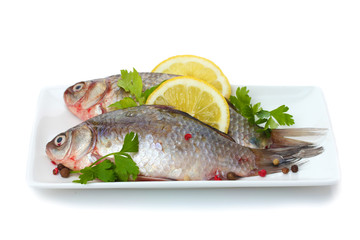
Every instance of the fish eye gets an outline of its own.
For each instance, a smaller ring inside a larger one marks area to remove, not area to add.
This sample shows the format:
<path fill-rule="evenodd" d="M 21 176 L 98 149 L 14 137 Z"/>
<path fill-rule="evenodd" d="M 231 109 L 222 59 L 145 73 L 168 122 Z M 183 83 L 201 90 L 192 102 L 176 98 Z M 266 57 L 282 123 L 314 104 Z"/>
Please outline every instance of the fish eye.
<path fill-rule="evenodd" d="M 78 83 L 73 86 L 73 91 L 76 92 L 80 91 L 83 87 L 84 85 L 84 83 Z"/>
<path fill-rule="evenodd" d="M 54 144 L 59 147 L 64 144 L 66 140 L 66 136 L 62 134 L 60 135 L 58 135 L 54 140 Z"/>

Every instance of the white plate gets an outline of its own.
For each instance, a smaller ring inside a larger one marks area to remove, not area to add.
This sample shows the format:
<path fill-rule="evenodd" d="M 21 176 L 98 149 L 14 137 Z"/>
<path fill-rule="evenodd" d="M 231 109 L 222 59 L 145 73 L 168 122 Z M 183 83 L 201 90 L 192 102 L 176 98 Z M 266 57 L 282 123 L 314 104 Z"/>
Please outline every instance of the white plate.
<path fill-rule="evenodd" d="M 321 144 L 325 150 L 321 155 L 310 159 L 310 161 L 301 166 L 298 173 L 290 173 L 286 175 L 282 173 L 268 175 L 264 178 L 260 177 L 249 177 L 234 181 L 177 181 L 155 182 L 117 182 L 113 183 L 97 182 L 84 185 L 72 183 L 76 176 L 68 178 L 62 178 L 58 175 L 54 176 L 51 171 L 55 166 L 50 162 L 45 153 L 45 147 L 46 143 L 59 133 L 72 127 L 81 121 L 68 111 L 63 101 L 63 93 L 66 87 L 47 88 L 42 90 L 39 97 L 35 123 L 31 140 L 27 177 L 30 186 L 42 188 L 75 188 L 79 189 L 96 188 L 213 188 L 236 187 L 270 187 L 293 186 L 310 186 L 331 185 L 337 183 L 340 177 L 339 171 L 338 156 L 325 101 L 321 90 L 316 87 L 248 86 L 253 103 L 260 101 L 264 109 L 273 109 L 283 104 L 287 105 L 290 109 L 289 113 L 293 115 L 296 123 L 293 127 L 304 127 L 327 128 L 329 129 L 327 136 L 322 139 Z M 232 86 L 234 96 L 237 86 Z"/>

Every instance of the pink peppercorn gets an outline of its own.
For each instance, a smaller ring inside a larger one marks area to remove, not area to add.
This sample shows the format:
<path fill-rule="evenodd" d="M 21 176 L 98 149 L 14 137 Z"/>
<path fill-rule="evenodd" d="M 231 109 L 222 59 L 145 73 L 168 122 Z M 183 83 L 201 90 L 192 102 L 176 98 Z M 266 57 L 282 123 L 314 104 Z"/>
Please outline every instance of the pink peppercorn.
<path fill-rule="evenodd" d="M 223 180 L 218 176 L 220 175 L 215 175 L 214 180 Z"/>
<path fill-rule="evenodd" d="M 53 170 L 53 174 L 56 175 L 58 174 L 59 170 L 58 168 L 54 168 Z"/>
<path fill-rule="evenodd" d="M 193 137 L 192 136 L 191 134 L 190 134 L 185 134 L 184 138 L 186 139 L 184 140 L 188 140 Z"/>
<path fill-rule="evenodd" d="M 262 177 L 265 177 L 267 173 L 268 172 L 264 169 L 263 169 L 259 171 L 258 170 L 258 175 Z"/>

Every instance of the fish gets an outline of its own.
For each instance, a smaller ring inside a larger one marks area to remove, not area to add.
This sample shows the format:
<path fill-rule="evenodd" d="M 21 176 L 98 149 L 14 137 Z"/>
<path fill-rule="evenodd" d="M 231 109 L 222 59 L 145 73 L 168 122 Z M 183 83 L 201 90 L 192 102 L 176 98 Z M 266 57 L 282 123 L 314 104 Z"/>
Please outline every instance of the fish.
<path fill-rule="evenodd" d="M 271 149 L 253 149 L 242 146 L 234 141 L 230 136 L 200 121 L 186 113 L 167 106 L 143 105 L 109 112 L 89 119 L 55 136 L 46 146 L 46 153 L 49 159 L 57 164 L 62 164 L 72 170 L 80 170 L 90 165 L 99 158 L 108 154 L 120 151 L 124 142 L 124 138 L 127 133 L 133 132 L 138 135 L 139 143 L 138 152 L 133 154 L 132 158 L 139 168 L 140 174 L 140 179 L 183 180 L 211 180 L 216 176 L 224 180 L 232 180 L 244 177 L 257 176 L 259 168 L 266 170 L 269 174 L 278 172 L 282 169 L 271 164 L 274 159 L 279 159 L 281 164 L 291 164 L 305 157 L 312 157 L 322 153 L 323 147 L 307 146 L 301 146 Z M 185 135 L 191 134 L 190 138 Z"/>
<path fill-rule="evenodd" d="M 122 76 L 118 74 L 103 78 L 79 82 L 67 88 L 64 93 L 64 100 L 67 107 L 73 114 L 82 120 L 87 120 L 91 118 L 115 110 L 108 106 L 126 97 L 129 97 L 129 94 L 117 86 L 117 81 Z M 230 122 L 227 134 L 233 138 L 237 143 L 247 147 L 264 149 L 271 148 L 302 145 L 303 146 L 314 144 L 309 142 L 298 140 L 293 139 L 312 136 L 318 139 L 327 134 L 327 129 L 315 128 L 279 129 L 272 130 L 270 138 L 258 131 L 262 128 L 249 123 L 247 119 L 237 112 L 235 108 L 228 99 L 230 115 Z M 158 73 L 140 72 L 140 76 L 143 82 L 143 90 L 157 85 L 168 79 L 179 76 L 171 74 Z"/>
<path fill-rule="evenodd" d="M 116 75 L 112 75 L 108 77 L 79 82 L 67 88 L 64 93 L 63 98 L 68 109 L 77 117 L 84 121 L 95 116 L 114 110 L 108 106 L 126 97 L 130 97 L 130 94 L 121 88 L 118 87 L 117 82 L 122 75 L 118 74 Z M 143 91 L 164 81 L 179 75 L 156 73 L 146 73 L 139 73 L 143 83 Z"/>

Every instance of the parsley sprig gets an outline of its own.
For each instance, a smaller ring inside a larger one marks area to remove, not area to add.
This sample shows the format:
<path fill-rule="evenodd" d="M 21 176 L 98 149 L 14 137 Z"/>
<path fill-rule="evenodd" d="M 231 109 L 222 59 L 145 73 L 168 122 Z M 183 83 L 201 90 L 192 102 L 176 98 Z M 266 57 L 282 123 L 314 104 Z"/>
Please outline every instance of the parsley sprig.
<path fill-rule="evenodd" d="M 138 135 L 133 132 L 127 133 L 124 139 L 124 143 L 120 151 L 118 152 L 108 154 L 100 158 L 89 166 L 81 170 L 77 171 L 72 171 L 72 173 L 80 173 L 79 180 L 74 180 L 73 183 L 78 183 L 85 184 L 93 180 L 98 179 L 105 182 L 128 181 L 129 179 L 136 180 L 139 173 L 139 168 L 133 160 L 129 153 L 138 152 L 138 147 L 139 143 L 138 139 Z M 113 162 L 106 158 L 110 156 L 114 156 L 114 162 Z M 99 162 L 104 159 L 105 161 Z"/>
<path fill-rule="evenodd" d="M 127 70 L 121 70 L 121 76 L 118 81 L 118 85 L 119 87 L 124 89 L 125 91 L 130 93 L 130 97 L 126 97 L 121 100 L 110 105 L 108 106 L 115 109 L 122 109 L 130 107 L 133 107 L 145 104 L 146 101 L 148 97 L 160 84 L 145 90 L 144 92 L 142 91 L 143 85 L 141 77 L 134 67 L 132 71 L 128 72 Z"/>
<path fill-rule="evenodd" d="M 257 130 L 266 134 L 264 135 L 270 136 L 271 129 L 276 129 L 277 127 L 286 125 L 289 126 L 295 123 L 292 115 L 286 113 L 289 109 L 287 106 L 283 105 L 271 111 L 266 110 L 262 109 L 260 102 L 253 105 L 251 103 L 251 98 L 249 95 L 249 90 L 245 87 L 238 87 L 236 91 L 236 96 L 230 96 L 230 102 L 234 105 L 236 109 L 243 117 L 247 118 L 250 124 L 259 125 L 264 124 L 262 129 Z"/>

